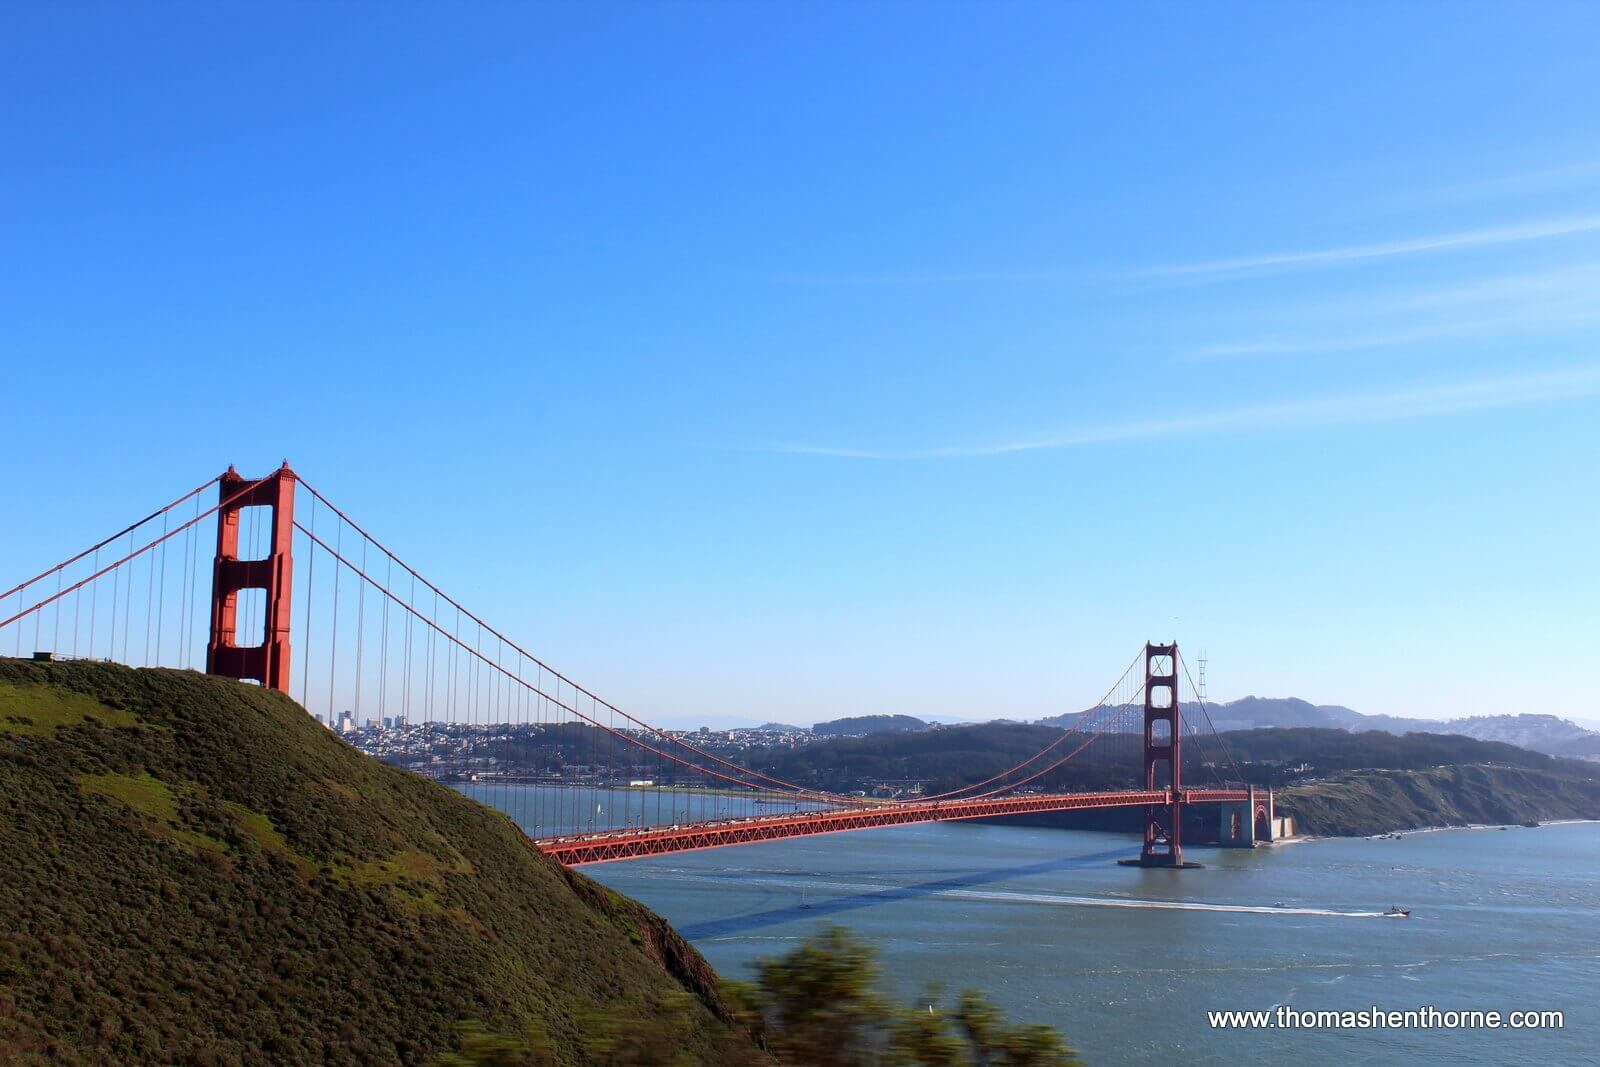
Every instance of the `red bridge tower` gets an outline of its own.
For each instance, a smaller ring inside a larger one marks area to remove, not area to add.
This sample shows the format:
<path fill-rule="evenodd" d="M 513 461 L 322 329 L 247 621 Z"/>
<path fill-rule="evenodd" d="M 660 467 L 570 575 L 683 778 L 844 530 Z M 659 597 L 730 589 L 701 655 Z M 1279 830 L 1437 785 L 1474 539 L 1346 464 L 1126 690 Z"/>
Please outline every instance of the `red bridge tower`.
<path fill-rule="evenodd" d="M 1181 763 L 1181 712 L 1178 694 L 1178 646 L 1174 643 L 1161 645 L 1147 643 L 1144 694 L 1144 774 L 1146 791 L 1166 790 L 1170 803 L 1147 806 L 1143 845 L 1138 859 L 1122 862 L 1147 867 L 1199 867 L 1183 860 L 1181 845 L 1182 804 Z"/>
<path fill-rule="evenodd" d="M 293 502 L 296 476 L 286 463 L 278 470 L 253 485 L 231 467 L 218 481 L 222 506 L 218 512 L 218 537 L 214 568 L 210 633 L 206 659 L 206 673 L 257 682 L 265 687 L 288 693 L 290 678 L 290 609 L 292 569 Z M 251 560 L 239 559 L 240 513 L 245 507 L 271 507 L 270 542 L 266 558 Z M 265 591 L 265 614 L 262 644 L 255 646 L 236 645 L 239 591 L 258 588 Z"/>

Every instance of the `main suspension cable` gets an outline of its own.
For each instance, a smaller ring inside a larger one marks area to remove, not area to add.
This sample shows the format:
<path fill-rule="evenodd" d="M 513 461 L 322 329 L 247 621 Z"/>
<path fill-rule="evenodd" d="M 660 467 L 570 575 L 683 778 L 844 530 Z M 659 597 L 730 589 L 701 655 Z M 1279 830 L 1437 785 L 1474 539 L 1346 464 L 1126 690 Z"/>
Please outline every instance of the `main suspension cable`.
<path fill-rule="evenodd" d="M 575 692 L 613 710 L 631 723 L 670 744 L 674 744 L 710 761 L 764 781 L 780 790 L 787 790 L 825 799 L 833 803 L 859 805 L 861 800 L 825 791 L 815 790 L 758 772 L 708 752 L 637 717 L 595 694 L 552 667 L 476 615 L 418 572 L 385 545 L 333 504 L 314 487 L 300 478 L 300 483 L 318 500 L 363 537 L 392 559 L 430 590 L 473 622 L 479 624 L 490 634 L 505 641 L 507 645 L 559 681 L 571 686 Z"/>
<path fill-rule="evenodd" d="M 1142 651 L 1133 660 L 1118 679 L 1096 703 L 1093 710 L 1084 713 L 1055 740 L 1022 762 L 983 781 L 924 798 L 926 800 L 940 800 L 954 797 L 972 790 L 981 789 L 1018 771 L 1044 756 L 1062 744 L 1076 733 L 1101 709 L 1105 707 L 1105 703 L 1123 682 L 1139 661 Z M 1004 788 L 1013 788 L 1027 783 L 1020 782 Z"/>
<path fill-rule="evenodd" d="M 370 576 L 324 541 L 313 534 L 296 520 L 295 527 L 356 576 L 413 616 L 425 626 L 477 661 L 501 674 L 578 719 L 613 736 L 682 766 L 701 771 L 737 785 L 765 792 L 776 792 L 771 787 L 695 764 L 658 748 L 585 714 L 574 706 L 548 694 L 533 683 L 495 662 L 457 635 L 445 629 Z M 825 802 L 852 801 L 837 795 L 796 787 L 796 791 L 810 799 Z M 461 614 L 477 622 L 477 618 L 457 605 Z M 730 765 L 749 774 L 762 777 L 756 772 Z M 491 627 L 485 626 L 486 631 L 493 632 Z"/>

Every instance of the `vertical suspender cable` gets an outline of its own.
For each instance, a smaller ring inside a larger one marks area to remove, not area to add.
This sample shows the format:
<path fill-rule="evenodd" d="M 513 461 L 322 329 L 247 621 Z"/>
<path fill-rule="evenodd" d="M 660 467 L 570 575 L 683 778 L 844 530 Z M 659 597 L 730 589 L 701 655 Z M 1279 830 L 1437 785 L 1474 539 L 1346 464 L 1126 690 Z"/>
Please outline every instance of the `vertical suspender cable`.
<path fill-rule="evenodd" d="M 152 552 L 149 556 L 149 567 L 147 579 L 146 616 L 144 659 L 145 666 L 151 665 L 150 657 L 152 645 L 152 630 L 154 618 L 154 613 L 156 566 L 156 553 Z"/>
<path fill-rule="evenodd" d="M 356 659 L 354 693 L 354 712 L 357 727 L 364 725 L 361 703 L 363 674 L 364 628 L 364 606 L 366 582 L 365 574 L 367 546 L 368 542 L 364 537 L 362 543 L 362 573 L 358 576 L 357 589 Z"/>
<path fill-rule="evenodd" d="M 391 722 L 382 722 L 387 717 L 387 664 L 389 621 L 389 604 L 386 597 L 382 601 L 383 607 L 380 648 L 379 693 L 379 713 L 380 723 L 385 726 L 390 726 Z M 392 561 L 391 559 L 386 578 L 386 585 L 392 584 Z"/>
<path fill-rule="evenodd" d="M 52 644 L 52 652 L 60 653 L 60 595 L 62 587 L 62 571 L 57 570 L 57 586 L 56 590 L 57 598 L 54 605 L 54 634 Z"/>
<path fill-rule="evenodd" d="M 301 703 L 310 713 L 309 694 L 311 667 L 313 661 L 311 635 L 312 606 L 314 595 L 315 566 L 318 553 L 316 544 L 309 538 L 305 539 L 308 559 L 305 596 L 304 624 L 299 642 L 304 646 L 302 678 L 302 692 Z M 310 511 L 310 529 L 314 537 L 317 499 L 312 495 Z M 329 725 L 335 725 L 330 718 Z"/>
<path fill-rule="evenodd" d="M 328 713 L 330 722 L 337 722 L 336 715 L 335 685 L 339 624 L 339 606 L 342 564 L 336 555 L 333 565 L 334 569 L 333 606 L 331 626 Z M 342 557 L 342 534 L 343 524 L 342 519 L 336 529 L 336 553 Z"/>
<path fill-rule="evenodd" d="M 409 612 L 405 615 L 405 646 L 403 670 L 404 674 L 404 681 L 402 705 L 402 714 L 409 728 L 410 723 L 411 703 L 413 632 L 411 616 Z M 411 605 L 415 606 L 415 579 L 413 576 L 409 598 Z"/>
<path fill-rule="evenodd" d="M 89 594 L 89 626 L 85 644 L 82 655 L 86 658 L 92 660 L 96 658 L 96 643 L 98 604 L 98 589 L 101 583 L 97 578 L 89 582 L 88 590 Z M 91 565 L 94 569 L 93 573 L 98 573 L 100 553 L 96 551 Z"/>
<path fill-rule="evenodd" d="M 160 579 L 159 583 L 160 595 L 158 601 L 156 625 L 156 665 L 161 665 L 164 628 L 164 607 L 167 584 L 166 574 L 167 546 L 165 536 L 168 531 L 169 521 L 168 515 L 163 513 L 163 540 L 161 544 Z"/>
<path fill-rule="evenodd" d="M 74 615 L 72 657 L 76 660 L 79 656 L 79 646 L 78 642 L 81 612 L 81 586 L 74 594 Z"/>
<path fill-rule="evenodd" d="M 131 630 L 132 618 L 131 609 L 135 588 L 136 569 L 129 566 L 128 582 L 126 584 L 124 600 L 123 645 L 122 663 L 129 663 L 129 645 L 131 637 Z M 130 531 L 129 538 L 129 553 L 133 551 L 133 536 Z"/>

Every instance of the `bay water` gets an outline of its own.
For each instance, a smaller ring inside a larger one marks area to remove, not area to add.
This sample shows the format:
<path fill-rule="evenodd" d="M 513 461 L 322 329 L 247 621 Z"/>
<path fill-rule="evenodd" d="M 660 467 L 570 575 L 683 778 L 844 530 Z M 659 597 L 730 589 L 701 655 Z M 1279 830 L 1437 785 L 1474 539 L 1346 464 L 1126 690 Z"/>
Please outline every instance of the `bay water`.
<path fill-rule="evenodd" d="M 1358 1061 L 1487 1064 L 1600 1064 L 1600 823 L 1413 832 L 1396 839 L 1332 839 L 1282 843 L 1250 850 L 1185 849 L 1204 869 L 1177 871 L 1120 867 L 1115 860 L 1137 853 L 1138 840 L 1126 835 L 972 822 L 929 824 L 838 834 L 589 866 L 583 871 L 667 917 L 725 976 L 748 978 L 753 960 L 787 950 L 825 924 L 846 925 L 878 948 L 889 988 L 919 1005 L 928 983 L 983 989 L 1016 1020 L 1059 1027 L 1089 1064 L 1345 1064 Z M 1553 1010 L 1565 1013 L 1562 1029 L 1212 1029 L 1207 1011 L 1269 1009 L 1278 1005 L 1305 1010 Z M 1412 909 L 1409 919 L 1384 915 L 1394 905 Z"/>

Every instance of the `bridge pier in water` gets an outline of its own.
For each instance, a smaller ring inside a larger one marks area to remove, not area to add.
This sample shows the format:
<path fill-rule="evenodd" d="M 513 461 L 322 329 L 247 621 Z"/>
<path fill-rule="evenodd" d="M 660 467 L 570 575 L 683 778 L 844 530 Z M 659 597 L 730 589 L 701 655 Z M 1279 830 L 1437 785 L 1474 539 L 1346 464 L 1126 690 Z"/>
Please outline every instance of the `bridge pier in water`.
<path fill-rule="evenodd" d="M 1271 790 L 1259 790 L 1254 786 L 1249 786 L 1247 800 L 1222 803 L 1219 807 L 1219 846 L 1227 848 L 1253 848 L 1258 843 L 1270 843 L 1275 837 L 1277 824 Z"/>

